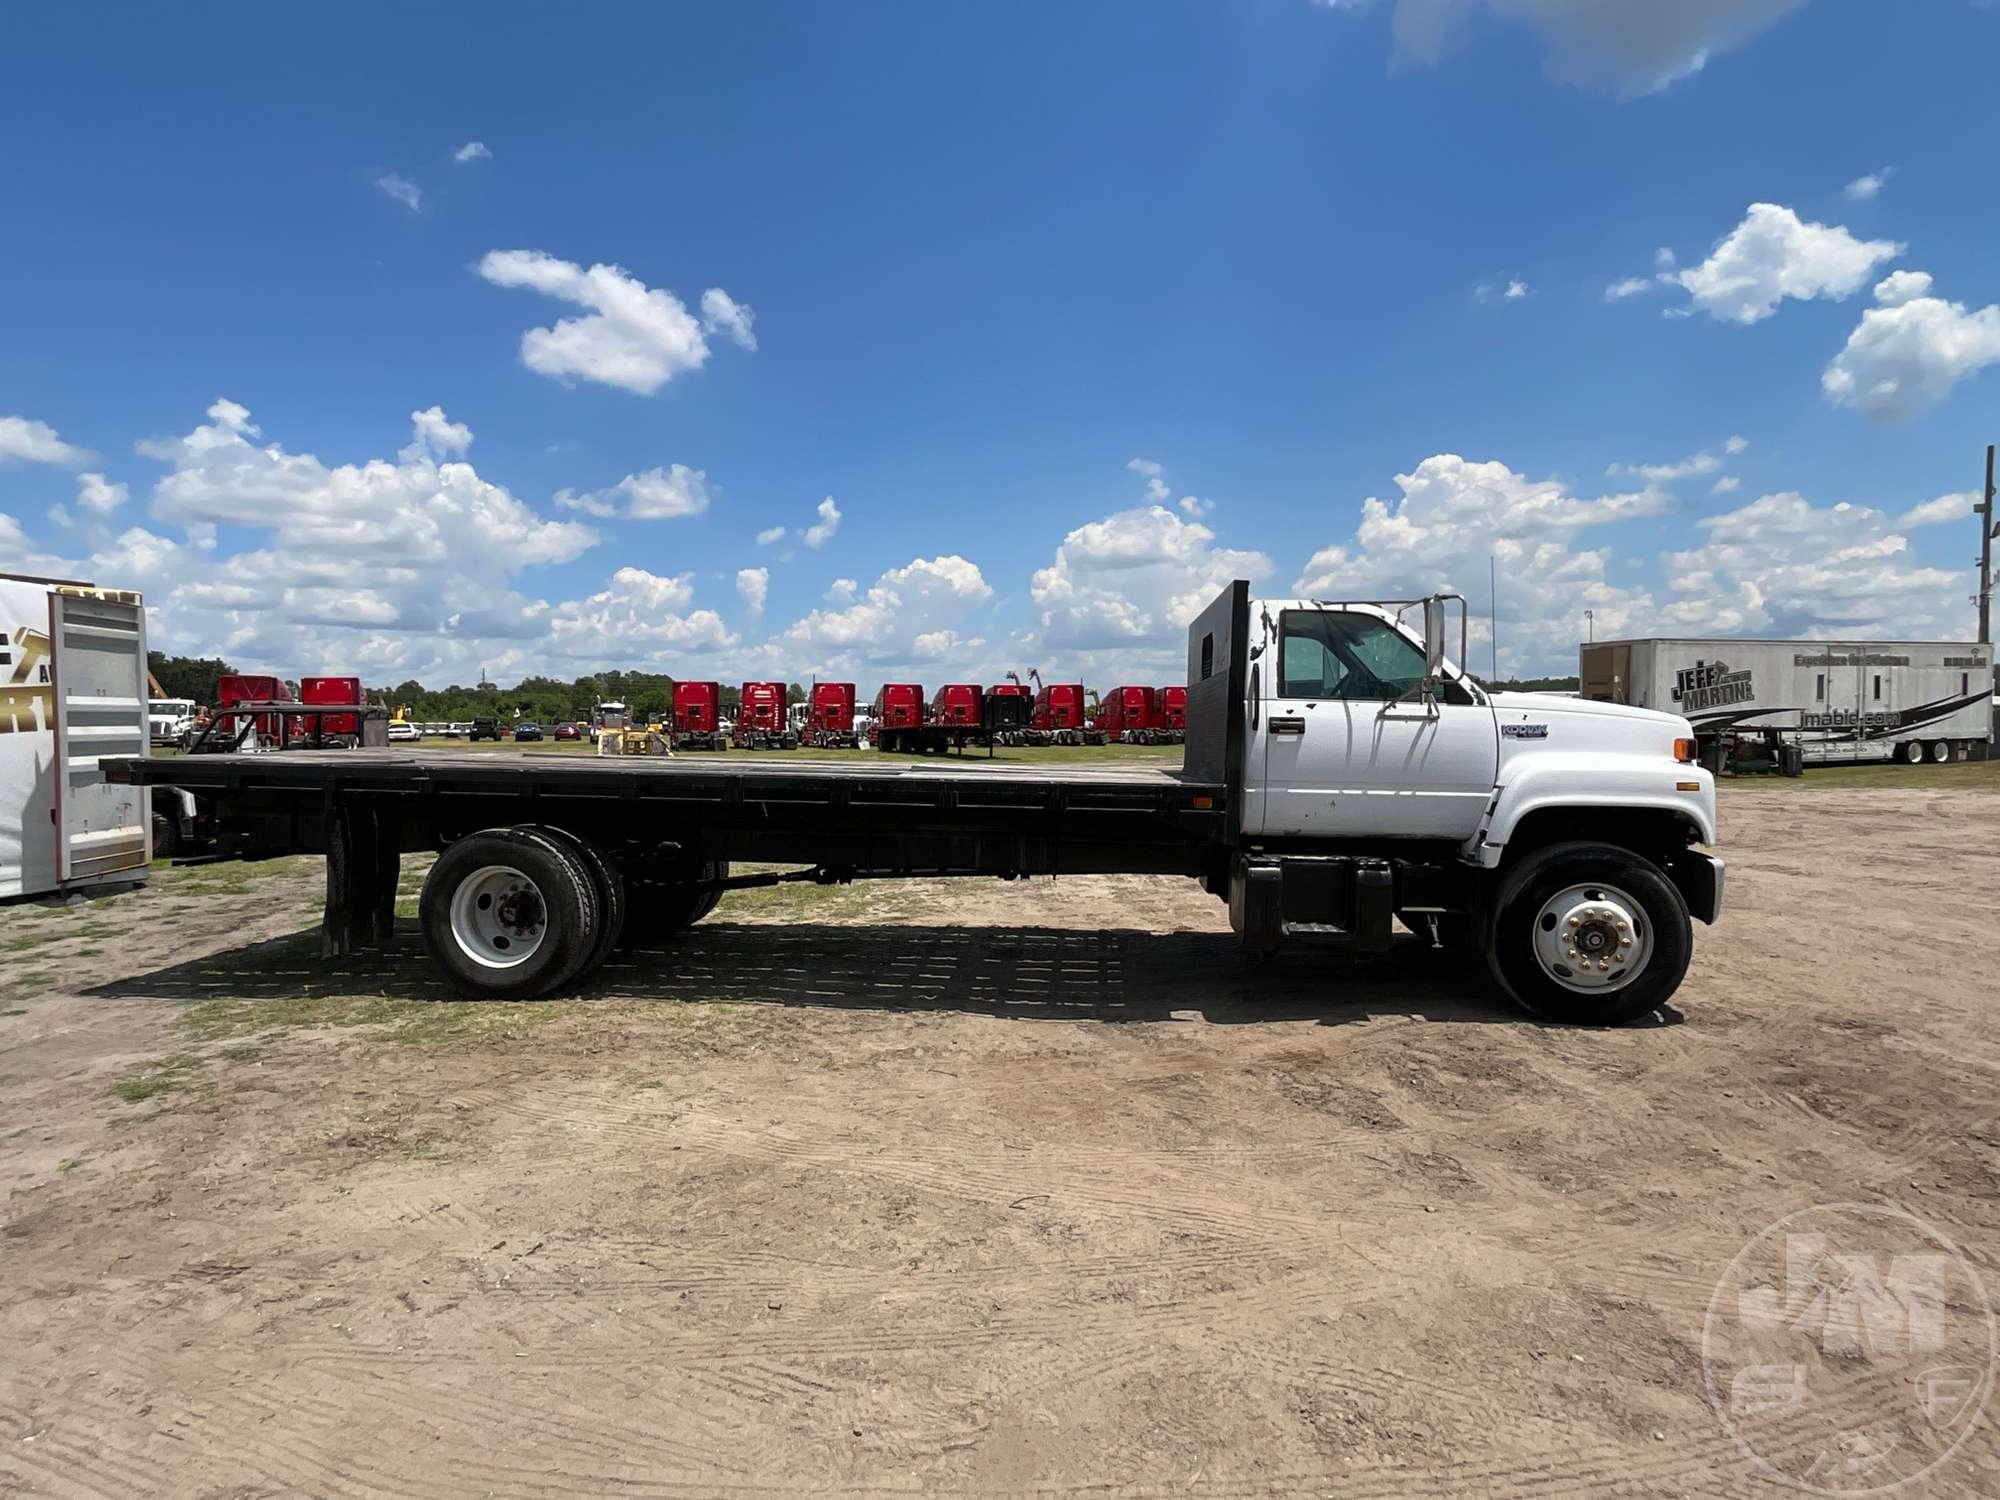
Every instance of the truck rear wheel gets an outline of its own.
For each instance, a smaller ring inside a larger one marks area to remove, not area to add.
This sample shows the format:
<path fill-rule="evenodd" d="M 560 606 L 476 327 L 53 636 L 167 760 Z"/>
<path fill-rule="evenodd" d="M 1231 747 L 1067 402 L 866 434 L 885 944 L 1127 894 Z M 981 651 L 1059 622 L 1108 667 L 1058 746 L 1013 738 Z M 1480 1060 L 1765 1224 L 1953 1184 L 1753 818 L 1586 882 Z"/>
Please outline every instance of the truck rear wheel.
<path fill-rule="evenodd" d="M 590 875 L 598 909 L 597 936 L 589 955 L 574 977 L 582 977 L 594 971 L 619 945 L 625 921 L 627 906 L 626 887 L 622 874 L 602 851 L 578 835 L 548 825 L 532 825 L 535 831 L 559 842 L 579 861 Z"/>
<path fill-rule="evenodd" d="M 1679 891 L 1655 865 L 1628 850 L 1605 844 L 1561 843 L 1533 852 L 1503 878 L 1495 904 L 1488 963 L 1497 981 L 1528 1011 L 1548 1019 L 1578 1025 L 1621 1025 L 1650 1013 L 1672 996 L 1684 977 L 1692 952 L 1691 921 Z"/>
<path fill-rule="evenodd" d="M 641 946 L 650 940 L 664 939 L 687 929 L 711 913 L 719 903 L 722 893 L 693 882 L 636 880 L 627 885 L 627 911 L 623 947 Z M 712 861 L 701 864 L 699 881 L 726 879 L 730 868 L 726 861 Z"/>
<path fill-rule="evenodd" d="M 457 840 L 441 854 L 428 875 L 419 901 L 419 918 L 426 946 L 462 994 L 472 999 L 528 999 L 543 995 L 568 982 L 590 958 L 598 935 L 598 907 L 592 876 L 566 842 L 534 828 L 492 829 Z"/>

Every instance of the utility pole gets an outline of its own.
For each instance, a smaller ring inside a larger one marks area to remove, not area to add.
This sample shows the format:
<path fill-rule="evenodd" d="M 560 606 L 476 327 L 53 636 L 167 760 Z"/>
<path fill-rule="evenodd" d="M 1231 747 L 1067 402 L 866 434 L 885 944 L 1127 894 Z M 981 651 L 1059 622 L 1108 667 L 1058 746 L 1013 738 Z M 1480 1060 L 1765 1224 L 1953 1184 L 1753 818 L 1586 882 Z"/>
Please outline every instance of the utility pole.
<path fill-rule="evenodd" d="M 1979 640 L 1980 644 L 1991 644 L 1991 608 L 1993 593 L 1992 568 L 1992 545 L 1996 532 L 2000 532 L 1994 521 L 1995 499 L 1995 446 L 1990 444 L 1987 449 L 1983 502 L 1975 509 L 1981 520 L 1982 539 L 1979 592 L 1977 596 Z"/>
<path fill-rule="evenodd" d="M 1584 612 L 1587 624 L 1587 641 L 1594 642 L 1594 610 L 1586 608 Z"/>

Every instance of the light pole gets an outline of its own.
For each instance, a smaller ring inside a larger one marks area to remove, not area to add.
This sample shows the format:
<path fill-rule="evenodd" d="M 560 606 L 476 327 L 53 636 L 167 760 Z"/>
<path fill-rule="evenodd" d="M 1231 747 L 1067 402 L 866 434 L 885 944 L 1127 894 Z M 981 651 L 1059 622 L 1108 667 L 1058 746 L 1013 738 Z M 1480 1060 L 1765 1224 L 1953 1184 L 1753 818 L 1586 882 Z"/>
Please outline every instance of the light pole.
<path fill-rule="evenodd" d="M 1594 642 L 1594 610 L 1587 608 L 1584 612 L 1587 624 L 1587 641 Z"/>

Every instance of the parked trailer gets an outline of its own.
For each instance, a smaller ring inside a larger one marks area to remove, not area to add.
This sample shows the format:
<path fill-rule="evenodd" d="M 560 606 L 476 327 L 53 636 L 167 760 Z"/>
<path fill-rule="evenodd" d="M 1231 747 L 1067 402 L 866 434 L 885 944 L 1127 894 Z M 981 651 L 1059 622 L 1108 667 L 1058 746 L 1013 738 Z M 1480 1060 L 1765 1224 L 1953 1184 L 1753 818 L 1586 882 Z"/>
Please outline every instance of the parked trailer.
<path fill-rule="evenodd" d="M 730 890 L 799 880 L 837 884 L 865 878 L 1135 873 L 1188 875 L 1226 904 L 1239 942 L 1257 955 L 1317 942 L 1377 953 L 1393 944 L 1393 921 L 1478 963 L 1525 1007 L 1558 1020 L 1611 1024 L 1651 1014 L 1678 989 L 1692 955 L 1692 920 L 1716 921 L 1722 901 L 1722 862 L 1694 846 L 1715 842 L 1714 777 L 1691 763 L 1695 740 L 1686 719 L 1624 706 L 1486 691 L 1444 656 L 1444 612 L 1453 599 L 1379 603 L 1252 599 L 1243 581 L 1227 588 L 1189 627 L 1189 733 L 1183 767 L 786 762 L 498 757 L 393 751 L 211 756 L 166 770 L 140 753 L 105 768 L 117 785 L 185 780 L 214 799 L 222 851 L 240 859 L 323 851 L 329 872 L 323 948 L 336 954 L 391 938 L 401 853 L 438 850 L 418 903 L 425 945 L 464 995 L 521 999 L 556 992 L 591 972 L 628 930 L 654 940 L 698 921 Z M 741 860 L 802 868 L 733 876 Z M 1421 606 L 1420 632 L 1402 619 Z"/>
<path fill-rule="evenodd" d="M 676 748 L 696 750 L 726 750 L 729 745 L 729 733 L 722 727 L 720 707 L 720 683 L 713 681 L 682 681 L 675 682 L 672 695 L 671 718 L 672 742 Z"/>
<path fill-rule="evenodd" d="M 1897 760 L 1907 763 L 1985 758 L 1994 732 L 1987 704 L 1993 690 L 1993 646 L 1972 643 L 1648 638 L 1584 644 L 1580 652 L 1581 691 L 1584 698 L 1679 713 L 1689 719 L 1700 741 L 1704 763 L 1719 771 L 1726 765 L 1792 761 L 1793 766 Z"/>
<path fill-rule="evenodd" d="M 814 748 L 858 748 L 860 743 L 856 730 L 856 685 L 851 683 L 815 682 L 810 689 L 805 709 L 802 737 L 805 744 Z"/>
<path fill-rule="evenodd" d="M 1101 695 L 1093 717 L 1093 726 L 1111 743 L 1128 742 L 1145 744 L 1155 742 L 1158 713 L 1155 689 L 1141 686 L 1119 686 Z"/>
<path fill-rule="evenodd" d="M 150 754 L 144 613 L 140 594 L 24 575 L 0 574 L 0 900 L 143 882 L 153 857 L 150 797 L 143 781 L 108 782 L 101 771 L 106 757 L 124 757 L 120 765 L 142 764 Z"/>
<path fill-rule="evenodd" d="M 783 682 L 745 682 L 742 687 L 734 728 L 734 744 L 739 749 L 797 749 L 799 737 L 790 728 L 787 711 L 787 688 Z"/>

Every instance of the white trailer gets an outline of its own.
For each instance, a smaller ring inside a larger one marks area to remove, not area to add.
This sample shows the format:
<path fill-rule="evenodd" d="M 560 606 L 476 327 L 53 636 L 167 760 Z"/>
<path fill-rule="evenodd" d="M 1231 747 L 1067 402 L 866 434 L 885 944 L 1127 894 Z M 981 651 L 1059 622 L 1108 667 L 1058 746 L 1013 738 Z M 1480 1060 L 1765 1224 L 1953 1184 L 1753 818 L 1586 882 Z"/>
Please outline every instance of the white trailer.
<path fill-rule="evenodd" d="M 144 880 L 152 857 L 151 805 L 143 787 L 105 782 L 99 760 L 149 755 L 148 690 L 143 606 L 139 594 L 14 574 L 0 574 L 0 900 Z"/>
<path fill-rule="evenodd" d="M 1984 644 L 1930 641 L 1848 641 L 1648 638 L 1585 644 L 1579 654 L 1583 697 L 1682 714 L 1695 729 L 1706 764 L 1799 746 L 1805 765 L 1897 760 L 1909 763 L 1985 758 L 1992 742 L 1993 646 Z"/>

